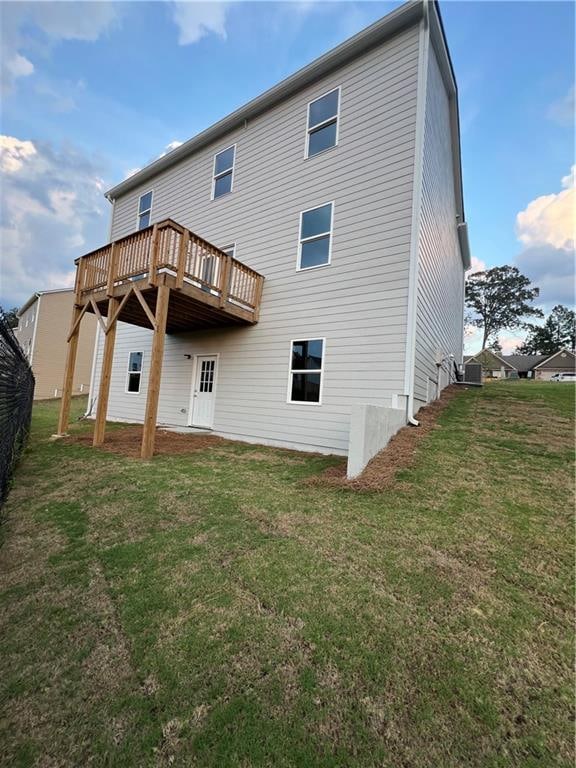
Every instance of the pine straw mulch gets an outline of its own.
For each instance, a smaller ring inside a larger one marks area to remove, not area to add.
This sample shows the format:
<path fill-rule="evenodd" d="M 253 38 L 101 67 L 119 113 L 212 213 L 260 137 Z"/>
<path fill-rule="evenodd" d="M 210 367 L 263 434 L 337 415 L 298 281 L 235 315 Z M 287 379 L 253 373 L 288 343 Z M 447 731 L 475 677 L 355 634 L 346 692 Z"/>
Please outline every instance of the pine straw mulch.
<path fill-rule="evenodd" d="M 222 438 L 209 434 L 199 433 L 195 434 L 175 432 L 163 429 L 156 429 L 154 455 L 180 455 L 195 452 L 220 445 L 229 442 Z M 109 452 L 131 458 L 139 458 L 140 455 L 143 427 L 138 425 L 109 430 L 106 434 L 104 443 L 99 448 Z M 68 444 L 92 446 L 92 432 L 86 434 L 70 435 L 62 440 Z"/>
<path fill-rule="evenodd" d="M 328 468 L 318 475 L 307 479 L 306 484 L 315 486 L 343 488 L 358 491 L 380 491 L 388 488 L 394 483 L 397 472 L 411 466 L 420 443 L 433 429 L 440 427 L 437 423 L 438 418 L 451 400 L 468 387 L 457 385 L 450 385 L 443 390 L 441 398 L 422 408 L 417 413 L 418 427 L 409 425 L 399 430 L 392 438 L 385 448 L 378 453 L 368 464 L 360 475 L 350 481 L 346 477 L 346 462 Z"/>

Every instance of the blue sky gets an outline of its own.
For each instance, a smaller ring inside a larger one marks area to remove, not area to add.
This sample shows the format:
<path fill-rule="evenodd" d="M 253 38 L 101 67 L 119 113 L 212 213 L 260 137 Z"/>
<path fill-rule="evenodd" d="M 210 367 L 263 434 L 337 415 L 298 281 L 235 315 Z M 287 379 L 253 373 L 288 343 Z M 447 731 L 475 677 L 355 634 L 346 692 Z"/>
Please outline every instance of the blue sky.
<path fill-rule="evenodd" d="M 33 290 L 59 286 L 70 279 L 72 258 L 107 240 L 109 207 L 101 192 L 162 153 L 174 141 L 183 141 L 397 6 L 393 2 L 205 3 L 9 3 L 1 4 L 3 45 L 2 243 L 3 261 L 0 301 L 4 306 L 22 303 Z M 515 263 L 541 286 L 543 306 L 572 302 L 573 280 L 571 167 L 574 162 L 573 102 L 574 96 L 574 6 L 567 2 L 461 2 L 442 2 L 441 7 L 460 91 L 465 202 L 472 250 L 477 264 Z"/>

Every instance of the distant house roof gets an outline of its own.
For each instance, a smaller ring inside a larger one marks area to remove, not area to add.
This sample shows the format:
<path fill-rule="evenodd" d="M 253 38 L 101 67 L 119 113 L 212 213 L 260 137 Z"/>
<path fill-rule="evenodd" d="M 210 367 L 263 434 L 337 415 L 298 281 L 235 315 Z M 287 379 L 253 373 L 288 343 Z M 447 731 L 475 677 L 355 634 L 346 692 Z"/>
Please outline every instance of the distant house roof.
<path fill-rule="evenodd" d="M 503 356 L 502 359 L 519 372 L 527 372 L 533 369 L 534 367 L 543 362 L 550 356 L 546 355 L 529 355 L 516 354 Z"/>
<path fill-rule="evenodd" d="M 494 370 L 503 367 L 510 370 L 514 370 L 514 366 L 509 363 L 501 356 L 500 356 L 490 349 L 483 349 L 478 353 L 465 359 L 465 363 L 472 362 L 476 362 L 482 364 L 484 368 Z"/>
<path fill-rule="evenodd" d="M 571 350 L 563 349 L 550 356 L 545 356 L 545 358 L 538 363 L 535 367 L 540 368 L 569 368 L 574 369 L 575 367 L 576 355 Z"/>
<path fill-rule="evenodd" d="M 20 308 L 17 313 L 18 318 L 41 296 L 47 294 L 59 293 L 66 292 L 70 292 L 74 289 L 70 288 L 63 288 L 61 289 L 55 289 L 35 292 L 31 296 Z"/>
<path fill-rule="evenodd" d="M 482 364 L 486 368 L 497 368 L 499 362 L 503 364 L 506 369 L 518 371 L 520 373 L 526 373 L 537 368 L 546 367 L 562 367 L 564 362 L 566 368 L 575 368 L 576 356 L 574 352 L 564 349 L 552 355 L 525 355 L 519 354 L 499 356 L 491 350 L 485 348 L 475 355 L 464 357 L 464 363 L 477 362 Z M 562 362 L 554 360 L 560 355 Z"/>

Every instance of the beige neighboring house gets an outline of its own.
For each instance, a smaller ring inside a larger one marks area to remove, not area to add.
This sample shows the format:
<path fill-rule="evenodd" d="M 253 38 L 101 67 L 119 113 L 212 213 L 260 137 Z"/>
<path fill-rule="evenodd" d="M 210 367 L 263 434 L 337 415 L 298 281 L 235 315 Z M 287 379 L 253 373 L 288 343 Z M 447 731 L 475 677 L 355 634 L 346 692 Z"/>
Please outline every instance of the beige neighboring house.
<path fill-rule="evenodd" d="M 28 358 L 36 380 L 34 396 L 35 400 L 61 397 L 67 349 L 67 342 L 74 299 L 74 291 L 69 289 L 35 292 L 18 312 L 19 324 L 14 334 Z M 97 321 L 95 315 L 86 315 L 81 326 L 73 387 L 73 395 L 88 393 L 90 386 L 90 380 L 95 342 Z"/>

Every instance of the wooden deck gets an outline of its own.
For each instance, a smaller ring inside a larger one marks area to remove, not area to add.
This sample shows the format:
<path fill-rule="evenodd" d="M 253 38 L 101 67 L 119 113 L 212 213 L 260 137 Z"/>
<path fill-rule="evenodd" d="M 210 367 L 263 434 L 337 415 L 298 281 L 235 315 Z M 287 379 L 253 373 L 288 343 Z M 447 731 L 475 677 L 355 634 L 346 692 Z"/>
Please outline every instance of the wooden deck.
<path fill-rule="evenodd" d="M 166 332 L 170 333 L 229 325 L 257 323 L 264 277 L 177 223 L 168 219 L 109 244 L 77 259 L 76 302 L 78 306 L 102 318 L 108 315 L 109 298 L 119 298 L 121 302 L 116 319 L 139 326 L 150 327 L 151 323 L 147 307 L 154 316 L 156 310 L 158 285 L 166 285 L 170 290 Z"/>
<path fill-rule="evenodd" d="M 70 403 L 80 324 L 85 313 L 94 312 L 105 336 L 94 430 L 93 443 L 96 447 L 104 442 L 117 322 L 118 320 L 153 330 L 141 455 L 146 460 L 153 455 L 164 348 L 165 334 L 226 326 L 253 324 L 257 322 L 264 280 L 261 275 L 172 220 L 168 219 L 109 244 L 76 260 L 75 304 L 73 309 L 58 431 L 59 435 L 65 434 L 68 427 Z"/>

